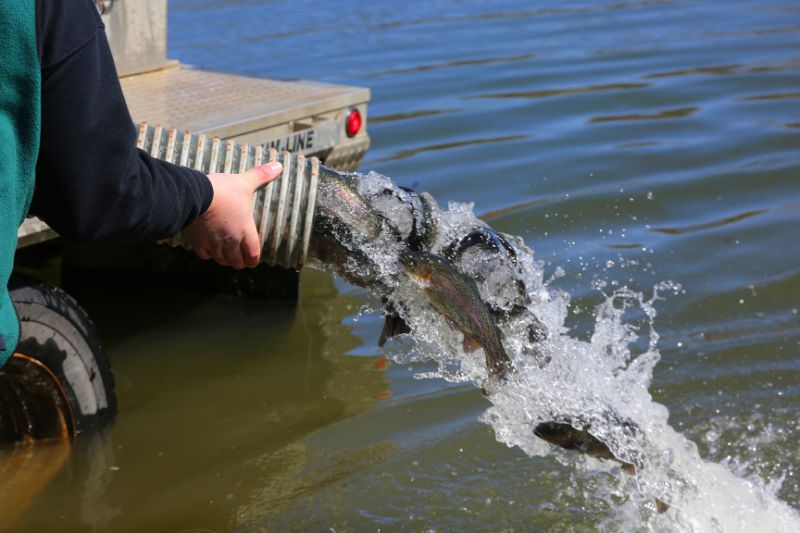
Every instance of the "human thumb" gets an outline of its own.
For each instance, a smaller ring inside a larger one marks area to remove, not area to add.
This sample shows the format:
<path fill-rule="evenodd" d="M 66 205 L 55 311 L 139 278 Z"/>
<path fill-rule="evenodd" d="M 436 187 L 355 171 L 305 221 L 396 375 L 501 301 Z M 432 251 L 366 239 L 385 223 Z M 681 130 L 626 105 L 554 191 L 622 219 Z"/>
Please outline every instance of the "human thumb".
<path fill-rule="evenodd" d="M 274 161 L 253 168 L 246 172 L 244 175 L 252 185 L 252 189 L 255 190 L 263 186 L 277 178 L 282 173 L 282 167 L 281 163 Z"/>

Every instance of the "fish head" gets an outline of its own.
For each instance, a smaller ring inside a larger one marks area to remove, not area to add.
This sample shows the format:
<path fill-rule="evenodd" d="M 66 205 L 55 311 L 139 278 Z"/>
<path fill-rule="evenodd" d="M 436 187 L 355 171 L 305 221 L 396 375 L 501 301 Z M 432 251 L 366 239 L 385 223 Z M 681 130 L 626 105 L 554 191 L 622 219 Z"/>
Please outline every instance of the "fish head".
<path fill-rule="evenodd" d="M 416 251 L 407 251 L 401 255 L 401 261 L 407 273 L 417 282 L 424 286 L 428 286 L 437 268 L 440 268 L 440 258 L 428 253 Z"/>

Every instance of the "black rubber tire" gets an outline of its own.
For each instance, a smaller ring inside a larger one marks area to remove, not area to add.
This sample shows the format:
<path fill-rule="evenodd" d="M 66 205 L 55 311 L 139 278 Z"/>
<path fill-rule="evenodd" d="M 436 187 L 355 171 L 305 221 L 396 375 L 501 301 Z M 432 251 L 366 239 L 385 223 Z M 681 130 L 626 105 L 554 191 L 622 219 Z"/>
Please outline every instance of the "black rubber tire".
<path fill-rule="evenodd" d="M 117 405 L 110 363 L 97 334 L 94 325 L 86 313 L 71 296 L 58 287 L 25 276 L 13 275 L 9 284 L 10 294 L 20 322 L 20 339 L 16 351 L 39 361 L 48 368 L 60 382 L 71 408 L 77 433 L 88 430 L 100 429 L 112 423 L 116 415 Z"/>

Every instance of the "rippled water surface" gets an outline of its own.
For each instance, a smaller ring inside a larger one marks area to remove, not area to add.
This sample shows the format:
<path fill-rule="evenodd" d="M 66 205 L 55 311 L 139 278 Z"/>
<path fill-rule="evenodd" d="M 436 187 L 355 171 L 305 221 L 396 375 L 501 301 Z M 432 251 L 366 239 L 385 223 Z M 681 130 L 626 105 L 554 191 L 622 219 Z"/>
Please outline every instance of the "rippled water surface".
<path fill-rule="evenodd" d="M 312 79 L 370 87 L 368 126 L 373 144 L 362 166 L 433 194 L 441 203 L 474 201 L 474 211 L 498 230 L 522 236 L 551 274 L 560 266 L 567 274 L 552 284 L 571 294 L 571 335 L 587 338 L 595 306 L 618 285 L 647 291 L 664 279 L 679 282 L 685 291 L 657 303 L 661 359 L 650 390 L 655 400 L 669 407 L 671 425 L 696 443 L 703 457 L 771 487 L 789 504 L 800 509 L 800 9 L 790 1 L 474 2 L 274 2 L 238 0 L 170 0 L 170 54 L 200 67 L 258 76 Z M 362 291 L 309 270 L 303 274 L 303 297 L 299 307 L 159 292 L 88 295 L 86 302 L 105 334 L 117 381 L 121 415 L 110 434 L 81 439 L 65 467 L 22 518 L 21 529 L 199 530 L 593 530 L 615 517 L 615 508 L 592 496 L 604 473 L 589 474 L 554 456 L 532 458 L 496 442 L 492 429 L 477 420 L 489 404 L 472 386 L 414 379 L 414 369 L 387 363 L 376 344 L 382 317 L 358 313 L 371 299 Z"/>

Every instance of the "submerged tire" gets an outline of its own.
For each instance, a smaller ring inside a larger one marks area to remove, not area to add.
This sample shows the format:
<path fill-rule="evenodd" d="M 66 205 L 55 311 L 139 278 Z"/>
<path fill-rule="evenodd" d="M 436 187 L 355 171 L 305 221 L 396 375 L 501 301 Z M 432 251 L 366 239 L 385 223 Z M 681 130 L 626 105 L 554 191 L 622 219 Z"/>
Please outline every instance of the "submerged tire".
<path fill-rule="evenodd" d="M 72 297 L 58 287 L 31 278 L 13 275 L 9 284 L 10 294 L 20 322 L 20 340 L 16 350 L 20 356 L 32 359 L 49 370 L 53 387 L 60 388 L 70 410 L 75 433 L 101 428 L 113 422 L 116 414 L 116 399 L 114 391 L 114 381 L 109 362 L 92 322 L 86 313 Z"/>

